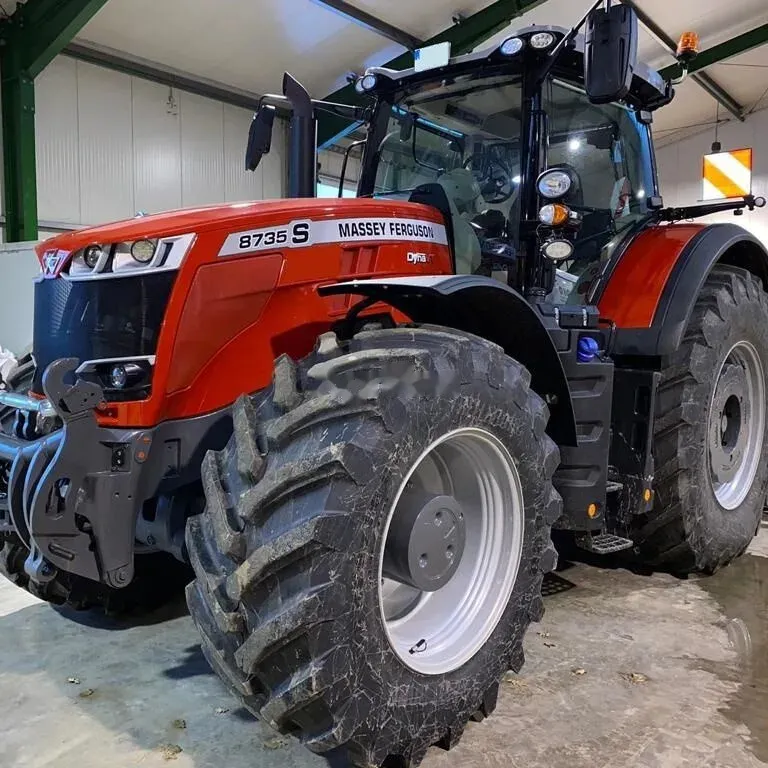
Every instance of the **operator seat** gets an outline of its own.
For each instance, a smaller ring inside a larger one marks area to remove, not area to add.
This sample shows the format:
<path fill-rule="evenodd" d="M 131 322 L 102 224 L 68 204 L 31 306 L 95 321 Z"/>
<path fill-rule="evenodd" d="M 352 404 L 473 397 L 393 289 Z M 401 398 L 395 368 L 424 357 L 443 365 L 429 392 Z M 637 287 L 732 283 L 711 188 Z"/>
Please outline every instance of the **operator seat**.
<path fill-rule="evenodd" d="M 449 204 L 453 229 L 456 267 L 457 274 L 474 274 L 481 264 L 481 246 L 476 229 L 470 223 L 480 213 L 481 191 L 471 171 L 459 168 L 443 174 L 436 182 L 444 191 Z"/>

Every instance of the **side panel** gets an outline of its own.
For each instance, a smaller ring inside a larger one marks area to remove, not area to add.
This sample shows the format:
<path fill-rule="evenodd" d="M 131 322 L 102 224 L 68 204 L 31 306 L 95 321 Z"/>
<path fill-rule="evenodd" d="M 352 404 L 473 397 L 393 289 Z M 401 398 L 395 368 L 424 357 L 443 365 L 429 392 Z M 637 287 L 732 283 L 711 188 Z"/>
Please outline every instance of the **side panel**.
<path fill-rule="evenodd" d="M 616 323 L 617 329 L 614 353 L 618 355 L 658 356 L 671 353 L 679 344 L 700 291 L 713 266 L 719 262 L 745 268 L 756 274 L 768 285 L 768 254 L 762 244 L 743 228 L 732 224 L 699 225 L 683 224 L 655 227 L 641 233 L 624 254 L 598 301 L 601 316 Z"/>
<path fill-rule="evenodd" d="M 676 265 L 681 254 L 690 241 L 703 229 L 702 225 L 686 224 L 650 228 L 639 234 L 623 255 L 597 302 L 602 317 L 610 319 L 620 328 L 647 328 L 651 325 L 666 284 Z"/>
<path fill-rule="evenodd" d="M 552 481 L 563 499 L 563 514 L 555 526 L 560 529 L 575 531 L 598 531 L 605 523 L 607 482 L 608 478 L 608 456 L 611 437 L 611 414 L 614 368 L 612 361 L 598 357 L 589 363 L 580 361 L 577 353 L 578 343 L 582 333 L 577 329 L 561 334 L 568 339 L 567 348 L 560 351 L 560 356 L 569 385 L 576 425 L 578 446 L 560 446 L 561 461 Z M 594 505 L 594 512 L 589 515 L 590 505 Z"/>

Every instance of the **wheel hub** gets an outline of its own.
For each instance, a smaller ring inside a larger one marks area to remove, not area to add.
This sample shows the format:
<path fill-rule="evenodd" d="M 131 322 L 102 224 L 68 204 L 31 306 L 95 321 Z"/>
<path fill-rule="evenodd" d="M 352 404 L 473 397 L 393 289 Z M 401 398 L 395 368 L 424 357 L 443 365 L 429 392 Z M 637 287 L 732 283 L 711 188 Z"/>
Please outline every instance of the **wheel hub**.
<path fill-rule="evenodd" d="M 732 481 L 743 460 L 749 431 L 746 423 L 749 412 L 749 405 L 744 399 L 748 389 L 746 371 L 739 365 L 727 365 L 719 379 L 713 400 L 710 441 L 710 459 L 713 479 L 720 484 Z"/>
<path fill-rule="evenodd" d="M 383 566 L 384 576 L 425 592 L 434 592 L 441 588 L 452 578 L 459 566 L 464 552 L 466 532 L 463 512 L 457 498 L 447 495 L 433 495 L 413 491 L 403 495 L 391 524 Z"/>

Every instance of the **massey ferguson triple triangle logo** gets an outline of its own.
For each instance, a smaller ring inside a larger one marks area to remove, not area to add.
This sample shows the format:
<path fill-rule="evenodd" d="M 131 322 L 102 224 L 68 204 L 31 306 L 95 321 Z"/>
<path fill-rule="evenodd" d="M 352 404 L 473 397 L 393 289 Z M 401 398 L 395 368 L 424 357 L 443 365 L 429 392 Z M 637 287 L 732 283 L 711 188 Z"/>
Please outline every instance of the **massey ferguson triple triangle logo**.
<path fill-rule="evenodd" d="M 44 253 L 42 261 L 43 263 L 43 273 L 45 277 L 55 277 L 59 267 L 67 255 L 66 251 L 49 250 Z"/>

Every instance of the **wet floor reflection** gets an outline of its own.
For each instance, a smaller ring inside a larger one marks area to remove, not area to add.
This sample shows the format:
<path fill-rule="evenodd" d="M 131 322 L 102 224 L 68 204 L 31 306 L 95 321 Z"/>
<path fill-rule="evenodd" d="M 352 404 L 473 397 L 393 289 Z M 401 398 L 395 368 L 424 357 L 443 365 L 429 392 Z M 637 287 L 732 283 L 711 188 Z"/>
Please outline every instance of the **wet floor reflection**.
<path fill-rule="evenodd" d="M 722 714 L 734 722 L 746 725 L 751 731 L 751 748 L 758 759 L 768 764 L 768 558 L 747 554 L 710 578 L 702 578 L 698 583 L 720 606 L 727 620 L 726 628 L 730 642 L 738 654 L 738 690 L 721 710 Z M 711 670 L 732 680 L 732 672 Z"/>

